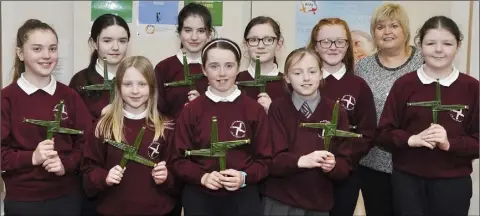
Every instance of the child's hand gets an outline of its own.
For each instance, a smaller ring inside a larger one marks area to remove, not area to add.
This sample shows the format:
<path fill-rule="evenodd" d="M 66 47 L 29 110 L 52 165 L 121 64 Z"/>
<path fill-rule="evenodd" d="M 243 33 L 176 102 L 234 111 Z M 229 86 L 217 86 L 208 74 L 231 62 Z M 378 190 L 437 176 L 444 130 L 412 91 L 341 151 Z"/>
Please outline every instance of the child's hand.
<path fill-rule="evenodd" d="M 65 170 L 62 162 L 56 151 L 51 151 L 55 153 L 54 156 L 51 157 L 44 161 L 42 166 L 49 172 L 53 172 L 54 173 L 58 176 L 61 176 L 65 174 Z"/>
<path fill-rule="evenodd" d="M 450 147 L 450 142 L 449 144 L 447 133 L 443 126 L 442 126 L 438 124 L 432 124 L 421 137 L 425 142 L 432 143 L 436 144 L 440 150 L 448 151 Z"/>
<path fill-rule="evenodd" d="M 327 173 L 331 171 L 335 166 L 336 162 L 334 154 L 327 152 L 327 157 L 326 159 L 321 165 L 322 170 Z"/>
<path fill-rule="evenodd" d="M 118 165 L 115 166 L 109 170 L 109 172 L 106 178 L 106 182 L 108 186 L 112 186 L 114 184 L 119 184 L 121 181 L 126 168 L 123 168 L 123 169 Z"/>
<path fill-rule="evenodd" d="M 192 90 L 187 93 L 188 97 L 188 100 L 191 101 L 192 101 L 196 98 L 200 96 L 200 93 L 196 90 Z"/>
<path fill-rule="evenodd" d="M 272 100 L 271 99 L 267 93 L 261 93 L 257 96 L 258 98 L 257 102 L 264 107 L 265 111 L 267 111 L 268 114 L 268 111 L 269 107 L 272 102 Z"/>
<path fill-rule="evenodd" d="M 38 144 L 32 156 L 32 164 L 35 165 L 39 165 L 45 162 L 47 159 L 56 155 L 56 152 L 54 152 L 54 141 L 52 140 L 44 140 Z"/>
<path fill-rule="evenodd" d="M 244 180 L 242 175 L 241 172 L 233 169 L 226 169 L 228 170 L 224 170 L 220 171 L 221 177 L 220 179 L 221 183 L 225 188 L 226 189 L 230 191 L 235 191 L 239 189 L 243 184 Z"/>
<path fill-rule="evenodd" d="M 309 154 L 301 156 L 298 161 L 297 164 L 299 168 L 310 168 L 321 167 L 329 155 L 333 155 L 329 152 L 324 150 L 319 150 L 321 151 L 316 151 L 312 152 Z"/>
<path fill-rule="evenodd" d="M 168 172 L 165 161 L 161 161 L 160 163 L 156 164 L 152 171 L 152 176 L 156 184 L 161 184 L 165 182 L 168 176 Z"/>
<path fill-rule="evenodd" d="M 204 174 L 201 180 L 201 184 L 206 187 L 212 190 L 217 190 L 223 187 L 220 180 L 220 179 L 224 177 L 218 172 L 216 171 L 212 171 L 214 172 Z"/>
<path fill-rule="evenodd" d="M 409 138 L 407 142 L 410 147 L 426 147 L 432 149 L 433 149 L 436 147 L 436 143 L 434 142 L 429 142 L 422 138 L 428 133 L 429 128 L 428 128 L 418 134 L 414 135 L 413 135 Z"/>

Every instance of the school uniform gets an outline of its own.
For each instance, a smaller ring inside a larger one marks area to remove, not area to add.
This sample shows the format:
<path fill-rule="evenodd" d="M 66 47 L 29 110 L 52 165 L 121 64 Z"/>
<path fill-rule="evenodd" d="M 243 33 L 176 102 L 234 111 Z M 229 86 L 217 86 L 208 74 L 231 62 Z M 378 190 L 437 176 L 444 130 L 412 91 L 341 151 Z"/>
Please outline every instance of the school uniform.
<path fill-rule="evenodd" d="M 394 208 L 397 215 L 467 215 L 472 193 L 472 184 L 470 176 L 472 172 L 472 160 L 479 158 L 479 108 L 479 81 L 454 69 L 448 77 L 440 80 L 442 105 L 459 104 L 468 105 L 468 110 L 444 111 L 438 112 L 438 124 L 442 125 L 447 132 L 450 149 L 446 151 L 441 150 L 437 147 L 432 150 L 425 147 L 408 147 L 408 140 L 411 136 L 419 133 L 429 127 L 432 122 L 432 110 L 428 107 L 407 106 L 407 102 L 430 101 L 435 99 L 436 81 L 428 76 L 424 71 L 423 66 L 416 71 L 404 75 L 395 82 L 388 96 L 383 113 L 380 119 L 378 141 L 392 151 L 393 163 L 394 170 L 392 176 Z"/>
<path fill-rule="evenodd" d="M 298 167 L 298 161 L 301 156 L 320 150 L 324 150 L 322 129 L 299 127 L 300 123 L 312 123 L 330 121 L 334 102 L 320 95 L 313 100 L 304 100 L 294 91 L 291 96 L 286 96 L 275 101 L 271 104 L 269 112 L 269 121 L 271 128 L 273 151 L 273 158 L 269 168 L 269 177 L 265 184 L 264 215 L 327 215 L 334 204 L 333 189 L 332 181 L 348 178 L 349 172 L 349 155 L 351 150 L 347 140 L 341 137 L 332 137 L 329 150 L 335 155 L 336 165 L 330 172 L 325 173 L 321 168 L 306 169 Z M 345 111 L 340 109 L 337 129 L 348 130 L 348 120 Z"/>
<path fill-rule="evenodd" d="M 94 69 L 88 68 L 88 67 L 80 71 L 74 75 L 70 81 L 69 87 L 73 88 L 79 93 L 87 107 L 93 117 L 94 121 L 100 118 L 102 109 L 107 106 L 110 102 L 110 91 L 88 91 L 80 89 L 85 86 L 96 84 L 104 84 L 104 67 L 100 64 L 98 58 Z M 97 214 L 95 210 L 94 201 L 95 197 L 88 198 L 82 189 L 83 200 L 82 203 L 82 215 L 95 215 Z M 112 79 L 115 78 L 116 73 L 109 71 L 108 74 L 108 79 Z M 79 178 L 82 183 L 82 178 L 80 174 Z"/>
<path fill-rule="evenodd" d="M 94 118 L 97 119 L 101 117 L 101 110 L 109 104 L 110 96 L 110 91 L 90 91 L 82 90 L 81 88 L 88 85 L 99 84 L 104 84 L 104 69 L 97 59 L 94 71 L 93 69 L 87 68 L 84 69 L 75 74 L 70 81 L 69 87 L 75 89 L 81 96 L 87 107 Z M 116 73 L 108 71 L 108 79 L 112 79 L 115 78 Z"/>
<path fill-rule="evenodd" d="M 155 66 L 155 72 L 158 85 L 159 100 L 158 101 L 158 110 L 163 114 L 176 119 L 183 108 L 189 101 L 187 95 L 191 88 L 187 86 L 171 86 L 165 87 L 164 84 L 170 82 L 184 80 L 183 58 L 183 54 L 180 50 L 177 54 L 161 61 Z M 190 74 L 202 74 L 202 64 L 201 59 L 191 59 L 187 57 L 187 62 L 189 65 Z M 195 81 L 196 89 L 200 94 L 204 94 L 208 85 L 208 81 L 206 77 Z"/>
<path fill-rule="evenodd" d="M 74 135 L 54 133 L 54 150 L 57 151 L 66 173 L 62 176 L 47 172 L 42 165 L 33 166 L 32 161 L 32 156 L 38 144 L 46 139 L 47 131 L 45 127 L 23 122 L 25 118 L 51 121 L 55 120 L 57 113 L 57 104 L 64 99 L 64 107 L 61 118 L 60 126 L 88 132 L 92 120 L 85 105 L 77 93 L 65 85 L 56 81 L 52 75 L 51 80 L 46 87 L 39 89 L 28 82 L 23 75 L 15 82 L 2 89 L 2 116 L 1 166 L 5 173 L 1 174 L 8 191 L 5 198 L 5 215 L 27 215 L 31 214 L 38 215 L 80 215 L 80 207 L 79 184 L 77 176 L 85 140 L 83 135 Z"/>
<path fill-rule="evenodd" d="M 335 199 L 334 206 L 330 213 L 331 216 L 336 216 L 353 215 L 357 202 L 359 194 L 360 186 L 359 172 L 357 170 L 359 161 L 364 155 L 368 153 L 373 143 L 373 139 L 376 127 L 376 114 L 374 101 L 371 89 L 363 79 L 351 73 L 347 73 L 345 64 L 337 72 L 332 74 L 322 68 L 324 84 L 320 89 L 322 96 L 334 100 L 338 100 L 347 114 L 351 131 L 357 133 L 362 134 L 362 138 L 348 138 L 351 143 L 351 153 L 349 157 L 351 161 L 351 173 L 350 177 L 342 181 L 338 181 L 334 182 L 334 189 Z"/>
<path fill-rule="evenodd" d="M 286 93 L 285 87 L 283 79 L 279 79 L 281 80 L 276 80 L 268 82 L 265 89 L 266 93 L 268 94 L 272 101 L 277 99 L 283 97 Z M 237 76 L 237 81 L 254 81 L 255 74 L 255 70 L 254 66 L 250 65 L 247 70 L 240 72 Z M 239 86 L 242 92 L 245 92 L 247 96 L 251 97 L 252 99 L 257 100 L 260 93 L 259 87 L 243 86 Z M 263 76 L 282 76 L 283 78 L 283 74 L 279 71 L 277 66 L 275 64 L 275 68 L 267 74 L 263 74 Z"/>
<path fill-rule="evenodd" d="M 166 127 L 164 133 L 164 138 L 160 138 L 157 142 L 153 140 L 154 132 L 152 129 L 146 128 L 137 154 L 156 163 L 163 161 L 167 163 L 168 174 L 167 179 L 164 183 L 157 185 L 154 181 L 152 174 L 153 167 L 149 167 L 133 161 L 128 161 L 126 165 L 126 169 L 119 184 L 108 186 L 106 180 L 110 169 L 119 164 L 123 156 L 123 151 L 109 144 L 105 143 L 103 137 L 99 138 L 95 137 L 94 133 L 89 134 L 86 147 L 84 153 L 82 168 L 84 175 L 84 186 L 88 196 L 97 196 L 96 203 L 98 213 L 102 215 L 168 215 L 174 207 L 175 203 L 175 182 L 174 177 L 171 172 L 170 161 L 171 152 L 169 152 L 172 139 L 173 126 L 170 121 L 165 123 Z M 130 145 L 134 145 L 136 138 L 142 127 L 146 127 L 145 117 L 148 110 L 138 115 L 132 114 L 124 110 L 124 131 L 125 141 L 121 142 Z"/>
<path fill-rule="evenodd" d="M 284 83 L 283 79 L 271 81 L 266 84 L 265 91 L 268 95 L 272 101 L 273 101 L 284 96 L 287 92 Z M 255 67 L 250 64 L 247 70 L 240 72 L 237 76 L 236 81 L 255 81 Z M 255 100 L 259 99 L 258 95 L 260 94 L 260 90 L 258 87 L 246 86 L 239 86 L 239 87 L 246 95 Z M 278 69 L 278 67 L 275 63 L 275 68 L 271 71 L 262 76 L 283 76 L 283 72 L 282 74 Z M 263 195 L 264 185 L 265 180 L 258 185 L 260 194 Z"/>
<path fill-rule="evenodd" d="M 194 215 L 258 215 L 262 214 L 257 184 L 268 175 L 267 165 L 271 159 L 271 145 L 270 141 L 267 116 L 263 108 L 255 101 L 236 88 L 234 92 L 225 98 L 214 95 L 209 88 L 206 93 L 187 104 L 177 120 L 175 132 L 175 137 L 177 156 L 173 163 L 175 174 L 186 184 L 182 195 L 185 216 Z M 204 174 L 219 170 L 219 162 L 218 158 L 194 156 L 187 158 L 183 157 L 185 150 L 190 150 L 210 148 L 211 124 L 214 115 L 217 119 L 219 141 L 226 141 L 250 139 L 251 143 L 236 147 L 228 150 L 226 156 L 226 163 L 227 169 L 234 169 L 246 173 L 245 185 L 236 191 L 230 192 L 223 188 L 216 191 L 207 188 L 201 185 L 201 179 Z"/>

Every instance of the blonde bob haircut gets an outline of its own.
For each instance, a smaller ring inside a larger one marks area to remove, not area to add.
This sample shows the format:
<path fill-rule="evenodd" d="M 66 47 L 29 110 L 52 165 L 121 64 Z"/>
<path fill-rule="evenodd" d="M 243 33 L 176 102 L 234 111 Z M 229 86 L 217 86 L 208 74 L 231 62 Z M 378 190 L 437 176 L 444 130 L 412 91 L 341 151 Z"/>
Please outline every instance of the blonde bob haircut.
<path fill-rule="evenodd" d="M 410 53 L 410 43 L 411 35 L 408 16 L 404 7 L 399 4 L 393 3 L 384 3 L 376 8 L 374 12 L 371 17 L 370 31 L 374 41 L 376 41 L 375 34 L 375 30 L 378 23 L 388 20 L 393 20 L 398 22 L 401 27 L 403 31 L 405 40 L 405 45 L 404 43 L 406 53 Z M 373 42 L 376 51 L 379 51 L 377 44 Z"/>

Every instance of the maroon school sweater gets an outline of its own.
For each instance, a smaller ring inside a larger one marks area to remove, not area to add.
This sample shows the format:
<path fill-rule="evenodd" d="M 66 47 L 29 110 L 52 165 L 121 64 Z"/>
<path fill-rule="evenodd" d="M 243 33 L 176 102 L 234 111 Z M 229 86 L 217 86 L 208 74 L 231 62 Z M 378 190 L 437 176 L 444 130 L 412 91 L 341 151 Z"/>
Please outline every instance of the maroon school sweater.
<path fill-rule="evenodd" d="M 449 151 L 444 151 L 437 148 L 431 150 L 425 147 L 408 147 L 408 141 L 409 137 L 422 131 L 429 127 L 432 122 L 432 112 L 430 107 L 406 107 L 407 102 L 428 101 L 433 100 L 435 96 L 436 82 L 426 85 L 421 83 L 416 72 L 411 72 L 398 79 L 394 84 L 388 96 L 379 124 L 379 133 L 376 142 L 392 149 L 393 168 L 404 172 L 427 178 L 449 178 L 467 176 L 472 173 L 472 160 L 479 157 L 479 82 L 470 76 L 460 73 L 459 78 L 448 87 L 441 86 L 441 93 L 442 105 L 459 104 L 468 105 L 470 109 L 461 111 L 462 116 L 450 111 L 444 111 L 438 112 L 438 123 L 446 129 L 450 147 Z"/>
<path fill-rule="evenodd" d="M 286 94 L 286 92 L 284 84 L 284 80 L 282 79 L 283 80 L 279 80 L 268 82 L 266 86 L 266 93 L 271 97 L 272 101 L 282 97 Z M 246 93 L 246 95 L 250 97 L 255 100 L 259 99 L 258 98 L 258 94 L 260 94 L 260 91 L 258 87 L 243 86 L 239 85 L 238 84 L 239 89 Z M 253 81 L 254 79 L 247 70 L 240 72 L 237 76 L 236 82 L 237 81 Z M 283 73 L 279 73 L 279 77 L 283 75 Z"/>
<path fill-rule="evenodd" d="M 231 149 L 227 151 L 226 161 L 227 169 L 231 168 L 239 171 L 243 171 L 247 174 L 246 181 L 246 185 L 255 185 L 260 181 L 267 177 L 268 173 L 267 166 L 271 159 L 271 145 L 269 136 L 268 121 L 267 116 L 263 108 L 254 100 L 243 93 L 232 102 L 220 102 L 216 103 L 204 95 L 187 104 L 177 120 L 175 131 L 176 155 L 173 164 L 175 174 L 187 184 L 200 186 L 206 191 L 211 190 L 201 186 L 201 182 L 202 175 L 215 171 L 219 171 L 219 163 L 218 158 L 196 157 L 195 156 L 188 158 L 183 157 L 185 150 L 189 150 L 210 148 L 211 125 L 212 117 L 216 115 L 218 128 L 218 137 L 219 141 L 227 141 L 243 139 L 250 139 L 251 143 Z M 226 190 L 222 189 L 219 191 L 210 191 L 214 194 L 225 194 Z"/>
<path fill-rule="evenodd" d="M 190 91 L 190 87 L 186 86 L 176 87 L 165 87 L 164 84 L 170 82 L 184 80 L 183 64 L 179 60 L 176 55 L 175 55 L 163 60 L 156 65 L 155 71 L 158 87 L 159 98 L 158 103 L 158 110 L 163 114 L 175 118 L 177 118 L 186 103 L 188 103 L 188 92 Z M 196 90 L 202 95 L 206 92 L 208 85 L 208 78 L 203 78 L 196 81 Z M 202 73 L 202 66 L 199 64 L 189 64 L 190 74 L 197 74 Z"/>
<path fill-rule="evenodd" d="M 271 128 L 271 136 L 273 140 L 273 160 L 269 167 L 269 177 L 265 184 L 266 186 L 265 195 L 288 205 L 308 210 L 320 211 L 324 212 L 330 210 L 333 205 L 333 189 L 332 180 L 338 180 L 346 178 L 349 174 L 349 163 L 350 145 L 345 138 L 333 137 L 330 144 L 331 152 L 335 154 L 336 166 L 329 172 L 325 174 L 321 168 L 311 169 L 298 168 L 298 161 L 301 156 L 306 155 L 317 150 L 324 150 L 323 139 L 319 136 L 323 133 L 321 129 L 299 127 L 300 123 L 311 122 L 320 122 L 325 120 L 330 121 L 334 102 L 324 97 L 322 97 L 320 102 L 310 118 L 306 119 L 303 114 L 298 111 L 294 105 L 290 96 L 286 96 L 273 102 L 269 110 L 269 121 Z M 338 124 L 338 128 L 343 130 L 348 129 L 348 121 L 347 116 L 344 110 L 340 108 Z"/>
<path fill-rule="evenodd" d="M 98 119 L 100 117 L 102 109 L 109 104 L 109 99 L 110 95 L 109 91 L 89 91 L 81 90 L 81 87 L 88 85 L 98 84 L 102 84 L 104 82 L 104 78 L 94 70 L 92 71 L 87 68 L 80 71 L 73 76 L 70 82 L 69 87 L 73 88 L 79 93 L 86 105 L 92 115 L 94 119 Z M 88 78 L 91 83 L 87 83 L 87 78 L 86 76 L 88 72 Z"/>
<path fill-rule="evenodd" d="M 173 195 L 174 189 L 174 177 L 171 171 L 170 165 L 170 159 L 171 153 L 168 152 L 172 143 L 173 129 L 165 129 L 165 137 L 157 141 L 153 141 L 154 131 L 146 128 L 143 139 L 137 154 L 150 160 L 156 163 L 163 161 L 167 162 L 168 175 L 166 181 L 159 185 L 155 184 L 154 180 L 151 174 L 153 168 L 133 161 L 128 161 L 126 167 L 122 180 L 119 185 L 108 186 L 106 183 L 106 178 L 110 169 L 115 166 L 120 164 L 124 152 L 109 144 L 103 143 L 103 139 L 96 138 L 93 132 L 88 135 L 87 140 L 87 145 L 85 148 L 82 169 L 84 173 L 84 184 L 85 190 L 88 196 L 93 196 L 98 195 L 97 206 L 98 213 L 105 215 L 165 215 L 173 209 L 175 202 Z M 133 145 L 141 127 L 145 126 L 145 118 L 136 120 L 124 118 L 125 137 L 126 141 L 129 145 Z"/>
<path fill-rule="evenodd" d="M 66 171 L 65 175 L 58 176 L 45 170 L 42 165 L 32 166 L 32 156 L 38 144 L 46 139 L 47 130 L 43 127 L 23 122 L 24 118 L 55 121 L 56 105 L 63 99 L 65 112 L 62 116 L 61 127 L 83 130 L 88 133 L 92 120 L 87 108 L 78 94 L 74 90 L 57 81 L 55 93 L 51 95 L 40 89 L 28 96 L 15 82 L 1 90 L 2 97 L 1 108 L 2 117 L 1 146 L 1 169 L 7 172 L 2 174 L 8 192 L 5 200 L 24 201 L 40 201 L 64 196 L 78 189 L 77 173 L 79 169 L 85 139 L 83 135 L 71 135 L 54 133 L 54 150 L 57 151 Z"/>
<path fill-rule="evenodd" d="M 373 145 L 372 141 L 374 136 L 377 122 L 375 106 L 372 91 L 363 79 L 355 75 L 346 73 L 339 81 L 332 75 L 327 77 L 324 84 L 320 89 L 322 96 L 329 98 L 332 100 L 340 100 L 341 105 L 346 111 L 348 116 L 349 124 L 357 127 L 351 131 L 356 133 L 363 134 L 363 138 L 348 138 L 351 143 L 352 152 L 350 157 L 352 162 L 353 167 L 358 166 L 358 162 L 370 149 Z"/>

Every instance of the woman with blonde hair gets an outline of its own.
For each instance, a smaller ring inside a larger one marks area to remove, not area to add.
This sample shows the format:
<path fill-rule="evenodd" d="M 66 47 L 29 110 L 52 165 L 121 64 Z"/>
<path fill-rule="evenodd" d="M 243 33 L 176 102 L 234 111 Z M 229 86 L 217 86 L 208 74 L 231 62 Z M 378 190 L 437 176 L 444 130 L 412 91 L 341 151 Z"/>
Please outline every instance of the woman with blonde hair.
<path fill-rule="evenodd" d="M 423 64 L 423 58 L 420 53 L 415 47 L 410 45 L 409 19 L 405 10 L 401 5 L 394 3 L 384 3 L 375 9 L 372 15 L 370 28 L 374 43 L 377 53 L 360 60 L 356 66 L 356 73 L 365 80 L 372 90 L 377 114 L 377 124 L 389 91 L 393 84 L 398 78 L 407 73 L 417 69 Z M 391 182 L 392 164 L 391 153 L 386 150 L 376 143 L 369 153 L 360 160 L 360 169 L 361 189 L 364 200 L 366 215 L 393 215 L 393 208 Z"/>

